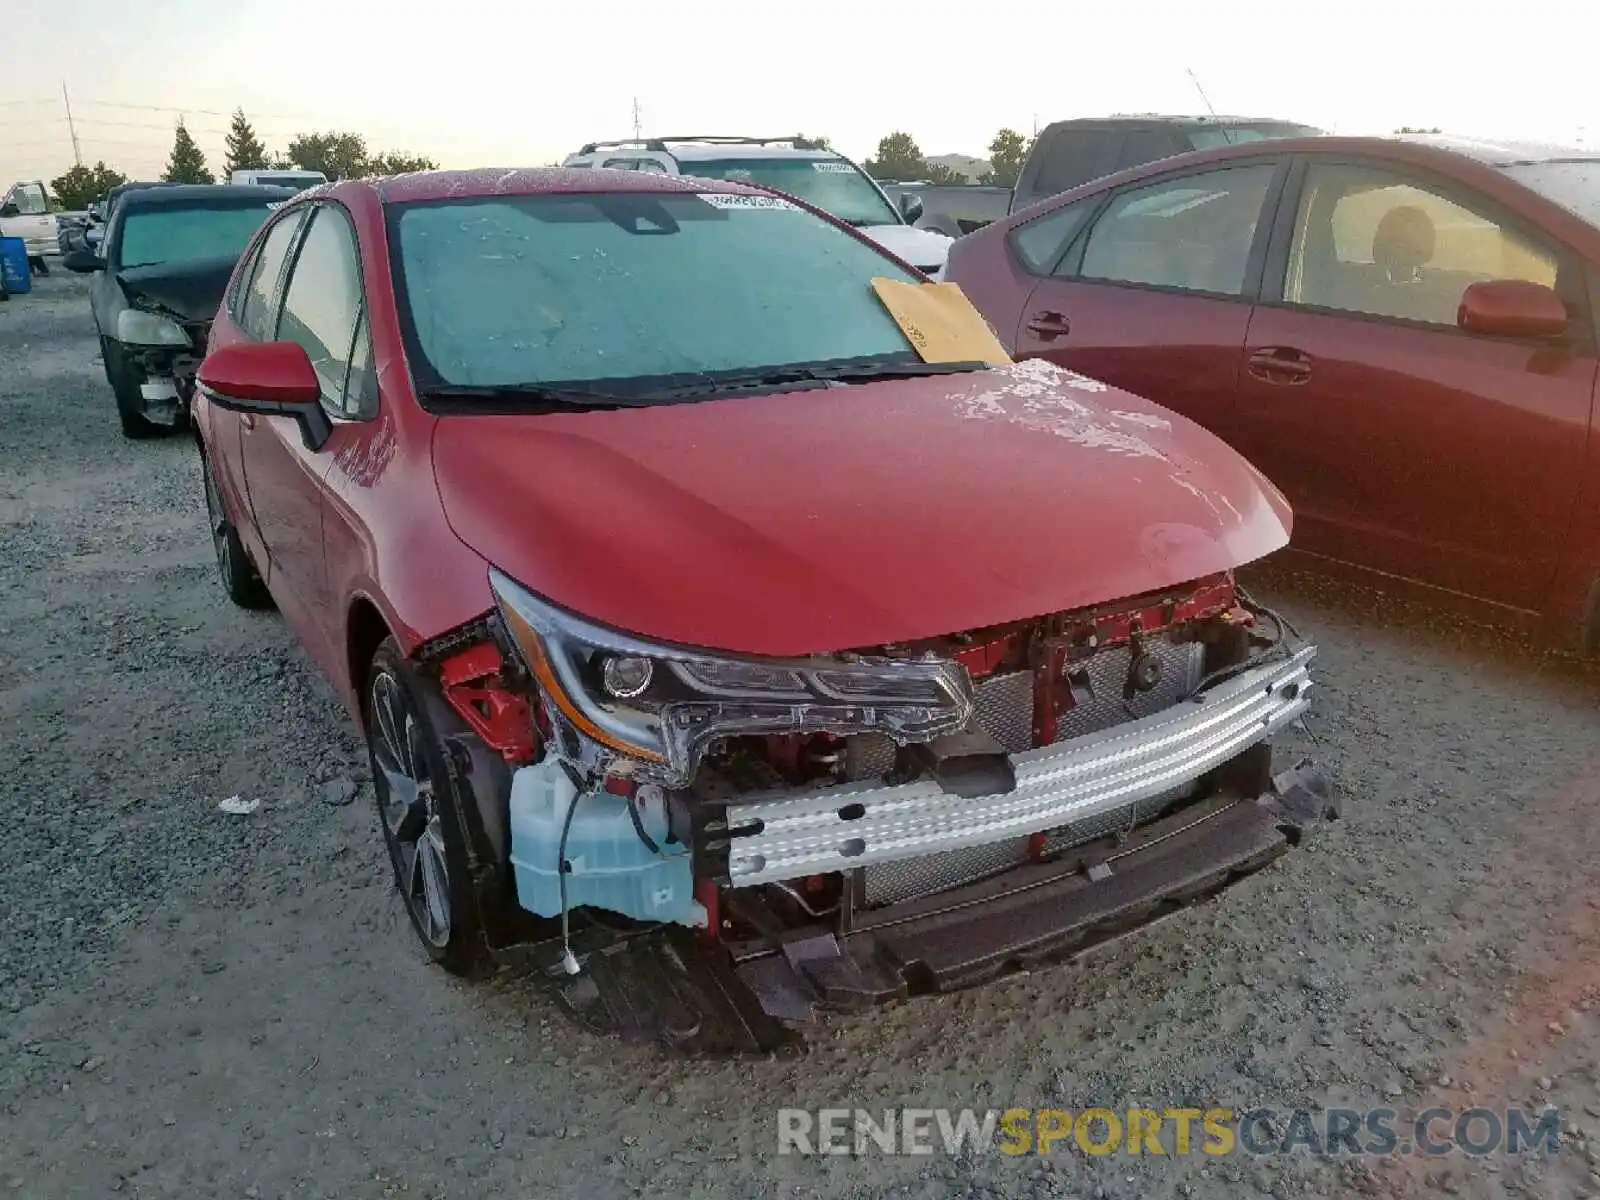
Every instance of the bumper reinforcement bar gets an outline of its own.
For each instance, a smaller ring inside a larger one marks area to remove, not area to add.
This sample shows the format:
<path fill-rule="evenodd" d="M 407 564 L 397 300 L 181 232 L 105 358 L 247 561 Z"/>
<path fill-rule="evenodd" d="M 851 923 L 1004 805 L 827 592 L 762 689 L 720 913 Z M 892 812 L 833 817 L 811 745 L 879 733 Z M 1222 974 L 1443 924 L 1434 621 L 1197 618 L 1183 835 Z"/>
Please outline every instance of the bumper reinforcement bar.
<path fill-rule="evenodd" d="M 1307 667 L 1316 650 L 1308 644 L 1282 660 L 1250 669 L 1158 713 L 1097 733 L 1013 755 L 1016 783 L 1013 791 L 981 797 L 957 797 L 927 778 L 903 784 L 849 784 L 803 793 L 751 798 L 727 808 L 728 883 L 745 886 L 855 868 L 988 844 L 1066 825 L 1161 794 L 1195 779 L 1276 733 L 1306 711 L 1311 683 Z"/>

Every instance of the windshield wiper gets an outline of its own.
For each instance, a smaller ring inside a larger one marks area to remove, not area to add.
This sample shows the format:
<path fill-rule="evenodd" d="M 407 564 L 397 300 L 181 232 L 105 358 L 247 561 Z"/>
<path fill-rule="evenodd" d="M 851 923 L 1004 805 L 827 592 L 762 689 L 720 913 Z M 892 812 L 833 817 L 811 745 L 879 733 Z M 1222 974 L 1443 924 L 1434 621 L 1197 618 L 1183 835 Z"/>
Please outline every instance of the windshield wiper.
<path fill-rule="evenodd" d="M 648 401 L 598 390 L 578 388 L 551 387 L 535 383 L 496 385 L 468 385 L 438 384 L 419 388 L 419 399 L 426 401 L 434 399 L 462 402 L 496 403 L 511 400 L 551 404 L 585 409 L 639 407 L 647 405 Z"/>
<path fill-rule="evenodd" d="M 826 380 L 855 381 L 883 378 L 924 376 L 974 372 L 988 369 L 988 364 L 978 359 L 954 362 L 897 361 L 877 362 L 862 362 L 810 368 L 804 368 L 811 373 L 806 377 Z"/>
<path fill-rule="evenodd" d="M 650 398 L 661 399 L 704 395 L 794 384 L 826 384 L 830 382 L 859 383 L 885 379 L 942 375 L 985 370 L 989 364 L 980 361 L 934 362 L 889 360 L 844 363 L 828 365 L 781 367 L 708 378 L 703 381 L 646 393 Z"/>

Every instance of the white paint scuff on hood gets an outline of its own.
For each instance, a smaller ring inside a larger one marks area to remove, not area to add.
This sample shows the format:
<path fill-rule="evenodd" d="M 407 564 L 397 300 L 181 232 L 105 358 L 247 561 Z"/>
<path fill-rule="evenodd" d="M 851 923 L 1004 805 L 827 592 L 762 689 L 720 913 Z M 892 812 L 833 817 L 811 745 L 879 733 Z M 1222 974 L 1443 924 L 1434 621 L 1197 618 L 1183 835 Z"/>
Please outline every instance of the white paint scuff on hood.
<path fill-rule="evenodd" d="M 860 232 L 905 261 L 930 274 L 942 271 L 953 239 L 943 234 L 906 225 L 874 225 L 861 228 Z"/>
<path fill-rule="evenodd" d="M 995 369 L 989 373 L 999 386 L 956 396 L 958 414 L 972 420 L 1001 419 L 1067 439 L 1081 446 L 1132 456 L 1165 459 L 1165 455 L 1142 436 L 1141 431 L 1171 427 L 1170 423 L 1156 415 L 1091 408 L 1060 393 L 1063 386 L 1091 393 L 1106 392 L 1107 385 L 1037 358 Z M 1022 403 L 1008 405 L 1007 399 Z"/>

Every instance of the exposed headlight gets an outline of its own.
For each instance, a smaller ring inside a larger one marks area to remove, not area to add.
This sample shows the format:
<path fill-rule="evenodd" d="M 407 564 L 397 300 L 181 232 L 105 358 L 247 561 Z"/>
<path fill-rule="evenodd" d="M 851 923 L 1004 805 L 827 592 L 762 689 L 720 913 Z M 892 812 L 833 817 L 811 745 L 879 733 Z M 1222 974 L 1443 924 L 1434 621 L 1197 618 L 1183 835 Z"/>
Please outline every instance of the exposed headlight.
<path fill-rule="evenodd" d="M 120 313 L 117 320 L 117 340 L 126 344 L 187 347 L 191 344 L 188 334 L 175 322 L 160 315 L 128 307 Z"/>
<path fill-rule="evenodd" d="M 582 734 L 614 752 L 649 764 L 646 769 L 674 786 L 688 782 L 711 741 L 726 736 L 807 732 L 881 732 L 901 741 L 923 741 L 964 726 L 972 711 L 971 680 L 961 665 L 943 659 L 837 658 L 771 659 L 725 654 L 649 641 L 598 625 L 541 599 L 492 567 L 489 578 L 507 626 L 530 670 L 566 720 Z"/>

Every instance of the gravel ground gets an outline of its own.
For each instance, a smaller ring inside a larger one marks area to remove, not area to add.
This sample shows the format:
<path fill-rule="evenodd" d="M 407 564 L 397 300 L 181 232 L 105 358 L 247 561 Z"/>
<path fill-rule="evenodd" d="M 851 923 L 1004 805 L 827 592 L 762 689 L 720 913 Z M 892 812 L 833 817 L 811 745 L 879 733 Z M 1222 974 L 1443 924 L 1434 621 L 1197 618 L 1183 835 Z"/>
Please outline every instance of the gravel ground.
<path fill-rule="evenodd" d="M 1071 965 L 830 1024 L 798 1061 L 695 1062 L 576 1033 L 524 979 L 459 982 L 424 964 L 391 890 L 354 729 L 275 619 L 227 606 L 213 577 L 195 453 L 184 439 L 130 444 L 118 435 L 80 279 L 53 277 L 0 309 L 0 697 L 5 849 L 0 885 L 0 1191 L 20 1196 L 271 1197 L 691 1196 L 1237 1197 L 1364 1194 L 1573 1197 L 1600 1191 L 1600 975 L 1596 874 L 1600 674 L 1508 635 L 1275 567 L 1253 579 L 1322 646 L 1313 734 L 1345 797 L 1346 820 L 1308 848 L 1209 904 Z M 1394 1106 L 1561 1105 L 1569 1127 L 1558 1154 L 1435 1160 L 1083 1156 L 794 1157 L 775 1153 L 778 1107 Z M 361 785 L 355 804 L 326 804 L 325 784 L 350 779 Z M 261 804 L 247 817 L 217 811 L 234 794 Z"/>

